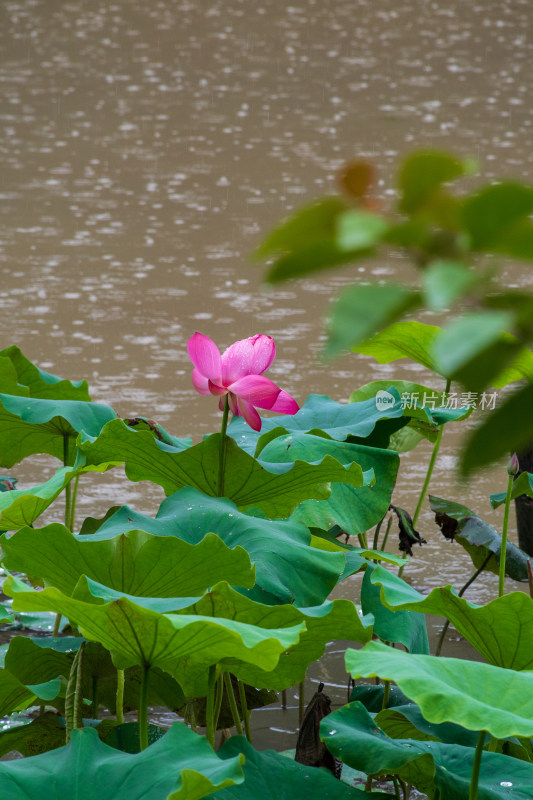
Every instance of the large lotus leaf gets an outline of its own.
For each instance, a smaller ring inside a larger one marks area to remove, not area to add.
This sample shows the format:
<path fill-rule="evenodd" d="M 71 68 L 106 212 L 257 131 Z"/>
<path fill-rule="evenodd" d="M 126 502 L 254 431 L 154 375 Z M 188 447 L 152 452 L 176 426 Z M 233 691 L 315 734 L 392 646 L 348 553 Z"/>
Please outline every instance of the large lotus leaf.
<path fill-rule="evenodd" d="M 266 670 L 262 664 L 232 662 L 231 656 L 226 657 L 223 663 L 225 669 L 234 673 L 249 685 L 278 691 L 298 683 L 305 678 L 307 667 L 323 655 L 326 643 L 332 639 L 346 639 L 351 641 L 366 642 L 372 637 L 372 617 L 359 617 L 356 606 L 350 601 L 342 599 L 327 601 L 319 606 L 300 609 L 292 604 L 269 606 L 250 600 L 224 583 L 220 583 L 201 598 L 180 598 L 164 601 L 159 598 L 127 598 L 144 608 L 163 612 L 172 610 L 184 615 L 197 614 L 203 618 L 209 617 L 227 619 L 250 626 L 277 631 L 290 627 L 305 626 L 298 641 L 287 648 L 277 666 Z M 80 584 L 77 593 L 78 598 L 91 602 L 119 600 L 121 594 L 89 580 Z M 194 673 L 198 668 L 197 664 L 189 664 L 185 662 L 179 672 L 179 680 L 190 687 L 196 679 Z M 198 687 L 198 694 L 202 692 L 203 677 Z"/>
<path fill-rule="evenodd" d="M 208 800 L 285 800 L 297 800 L 304 797 L 308 800 L 363 800 L 367 798 L 374 800 L 390 800 L 390 794 L 362 792 L 339 781 L 327 770 L 302 765 L 272 750 L 257 752 L 244 737 L 236 736 L 228 740 L 218 752 L 221 759 L 236 757 L 241 752 L 245 757 L 245 762 L 243 767 L 244 783 L 226 788 L 208 796 Z"/>
<path fill-rule="evenodd" d="M 514 481 L 513 480 L 511 498 L 514 499 L 524 494 L 533 499 L 533 474 L 528 472 L 521 472 Z M 506 501 L 506 491 L 490 495 L 490 501 L 492 508 L 496 508 Z"/>
<path fill-rule="evenodd" d="M 460 543 L 469 554 L 476 568 L 480 568 L 490 555 L 490 559 L 483 568 L 498 575 L 502 540 L 502 536 L 491 526 L 466 507 L 460 504 L 430 495 L 429 499 L 431 508 L 435 513 L 439 525 L 446 530 L 446 536 Z M 507 540 L 506 550 L 505 574 L 517 581 L 527 581 L 527 563 L 529 556 L 511 542 Z M 448 517 L 451 521 L 443 520 L 441 515 Z"/>
<path fill-rule="evenodd" d="M 0 493 L 0 528 L 3 532 L 18 529 L 24 526 L 31 526 L 34 522 L 54 501 L 74 478 L 87 472 L 104 472 L 116 465 L 116 462 L 94 466 L 62 467 L 47 481 L 40 485 L 26 489 L 17 489 L 7 492 Z"/>
<path fill-rule="evenodd" d="M 444 332 L 440 327 L 414 321 L 400 321 L 389 326 L 361 344 L 351 349 L 355 352 L 374 357 L 378 362 L 383 364 L 403 358 L 408 358 L 438 374 L 445 375 L 444 368 L 437 359 L 435 349 L 438 341 Z M 533 354 L 528 354 L 525 348 L 514 356 L 513 360 L 490 379 L 490 384 L 496 388 L 501 388 L 514 381 L 524 378 L 528 378 L 533 372 Z M 509 334 L 505 334 L 502 338 L 506 341 L 517 341 Z"/>
<path fill-rule="evenodd" d="M 409 560 L 395 554 L 380 550 L 357 547 L 336 538 L 339 534 L 336 528 L 326 531 L 316 528 L 312 529 L 311 543 L 312 547 L 328 552 L 340 552 L 344 553 L 346 564 L 345 569 L 340 577 L 339 582 L 345 578 L 359 571 L 368 565 L 368 560 L 380 561 L 400 567 L 407 564 Z"/>
<path fill-rule="evenodd" d="M 149 609 L 124 597 L 102 604 L 91 603 L 68 597 L 54 588 L 32 591 L 19 581 L 10 577 L 6 580 L 4 591 L 13 597 L 13 604 L 16 610 L 49 610 L 63 614 L 76 624 L 85 638 L 99 642 L 111 652 L 116 666 L 122 669 L 135 665 L 158 666 L 177 679 L 188 696 L 199 696 L 206 693 L 208 667 L 225 659 L 230 659 L 232 673 L 238 674 L 238 666 L 247 662 L 267 672 L 275 668 L 282 653 L 297 642 L 304 626 L 300 624 L 276 629 L 267 629 L 229 619 L 194 615 L 163 614 Z M 185 663 L 189 669 L 184 675 Z"/>
<path fill-rule="evenodd" d="M 438 326 L 433 326 L 414 321 L 402 321 L 394 323 L 359 345 L 352 348 L 354 352 L 373 357 L 382 364 L 404 358 L 408 358 L 434 372 L 438 372 L 432 353 L 434 340 L 439 334 L 441 330 Z"/>
<path fill-rule="evenodd" d="M 125 472 L 132 481 L 149 480 L 162 486 L 167 495 L 185 486 L 191 486 L 210 496 L 217 496 L 219 488 L 220 434 L 211 435 L 200 444 L 181 452 L 154 439 L 151 433 L 129 429 L 120 419 L 108 424 L 95 441 L 86 440 L 81 446 L 89 463 L 99 464 L 110 460 L 108 456 L 125 461 Z M 361 470 L 355 463 L 346 468 L 329 455 L 318 464 L 297 463 L 293 464 L 274 464 L 257 461 L 227 437 L 224 478 L 224 494 L 242 509 L 252 506 L 261 508 L 266 515 L 272 517 L 287 517 L 301 501 L 310 497 L 322 499 L 330 495 L 329 484 L 334 481 L 359 486 L 364 482 Z"/>
<path fill-rule="evenodd" d="M 525 447 L 529 446 L 533 438 L 533 416 L 531 412 L 533 405 L 533 382 L 529 382 L 524 386 L 510 394 L 481 424 L 477 426 L 467 440 L 461 456 L 460 467 L 462 475 L 469 475 L 473 471 L 504 456 L 508 456 L 509 452 L 518 452 Z"/>
<path fill-rule="evenodd" d="M 342 552 L 325 553 L 310 546 L 311 538 L 308 528 L 298 523 L 284 520 L 271 520 L 250 516 L 239 511 L 234 503 L 224 498 L 211 498 L 188 486 L 165 499 L 162 503 L 155 519 L 136 512 L 125 505 L 101 525 L 97 532 L 79 539 L 94 541 L 110 538 L 132 529 L 142 529 L 158 536 L 174 536 L 196 545 L 208 532 L 213 531 L 230 547 L 242 547 L 247 550 L 256 568 L 256 585 L 248 595 L 262 602 L 294 602 L 300 606 L 314 605 L 322 602 L 334 587 L 345 568 L 345 557 Z"/>
<path fill-rule="evenodd" d="M 330 455 L 343 464 L 358 463 L 364 472 L 365 483 L 369 483 L 368 476 L 372 469 L 375 476 L 375 484 L 357 487 L 339 484 L 333 486 L 329 498 L 321 501 L 309 500 L 302 502 L 290 518 L 309 526 L 327 530 L 335 525 L 352 535 L 364 532 L 381 520 L 389 507 L 399 464 L 399 457 L 395 452 L 362 445 L 336 441 L 304 433 L 294 433 L 271 440 L 260 453 L 264 461 L 289 462 L 299 459 L 318 459 Z"/>
<path fill-rule="evenodd" d="M 12 639 L 6 654 L 6 666 L 14 676 L 24 684 L 34 684 L 44 679 L 61 676 L 68 678 L 74 655 L 84 640 L 80 637 L 35 637 L 17 636 Z M 117 669 L 112 663 L 109 652 L 96 642 L 85 642 L 81 686 L 84 697 L 92 699 L 96 684 L 99 702 L 109 708 L 114 708 L 116 702 L 117 682 Z M 169 674 L 156 667 L 151 670 L 148 693 L 148 705 L 162 705 L 171 710 L 176 711 L 184 704 L 184 696 L 180 686 Z M 142 678 L 142 667 L 135 666 L 127 669 L 125 674 L 124 703 L 125 709 L 137 709 Z M 63 710 L 63 699 L 53 704 Z"/>
<path fill-rule="evenodd" d="M 324 395 L 310 394 L 301 409 L 294 415 L 278 416 L 274 418 L 263 418 L 260 432 L 253 431 L 244 421 L 242 417 L 234 417 L 228 428 L 228 432 L 237 442 L 240 447 L 252 455 L 256 454 L 256 449 L 262 448 L 262 444 L 268 440 L 268 434 L 279 428 L 278 436 L 284 433 L 307 433 L 320 430 L 333 440 L 344 441 L 351 435 L 366 440 L 383 420 L 403 418 L 403 411 L 399 402 L 379 410 L 373 398 L 357 403 L 339 403 Z"/>
<path fill-rule="evenodd" d="M 48 702 L 54 699 L 58 694 L 60 690 L 60 681 L 54 678 L 50 680 L 44 681 L 40 678 L 33 684 L 25 684 L 21 681 L 7 669 L 0 669 L 0 717 L 8 714 L 20 708 L 25 708 L 33 703 L 37 697 L 42 701 Z"/>
<path fill-rule="evenodd" d="M 467 404 L 454 406 L 456 399 L 442 389 L 436 390 L 410 381 L 398 380 L 381 380 L 369 383 L 361 387 L 350 395 L 350 403 L 374 398 L 381 393 L 391 393 L 392 388 L 398 393 L 404 416 L 434 425 L 440 426 L 446 423 L 465 419 L 472 413 L 472 407 Z"/>
<path fill-rule="evenodd" d="M 478 606 L 458 596 L 450 586 L 434 588 L 426 597 L 381 566 L 376 566 L 372 572 L 371 579 L 372 583 L 381 587 L 380 601 L 393 610 L 407 610 L 445 616 L 463 637 L 468 640 L 488 662 L 496 666 L 517 670 L 533 670 L 533 599 L 522 592 L 514 592 L 495 599 L 483 606 Z"/>
<path fill-rule="evenodd" d="M 216 534 L 208 534 L 195 546 L 175 537 L 161 537 L 139 530 L 133 530 L 110 539 L 96 539 L 90 535 L 81 540 L 62 525 L 55 523 L 41 529 L 23 528 L 11 536 L 0 539 L 5 567 L 9 569 L 41 577 L 47 585 L 54 586 L 66 594 L 72 594 L 80 576 L 85 575 L 112 588 L 134 595 L 165 597 L 194 596 L 221 580 L 231 580 L 236 586 L 251 587 L 255 582 L 255 573 L 246 550 L 238 546 L 231 549 Z"/>
<path fill-rule="evenodd" d="M 194 604 L 194 611 L 199 614 L 230 617 L 237 622 L 268 628 L 278 629 L 282 626 L 290 625 L 294 626 L 306 624 L 298 642 L 287 648 L 275 669 L 267 673 L 259 663 L 248 662 L 239 666 L 239 677 L 248 684 L 277 691 L 304 681 L 307 667 L 323 655 L 327 642 L 333 639 L 343 639 L 365 643 L 372 637 L 371 617 L 361 619 L 353 602 L 343 599 L 325 602 L 318 606 L 297 609 L 294 605 L 272 606 L 266 607 L 241 595 L 226 585 L 220 584 Z M 230 671 L 235 672 L 228 658 L 225 663 Z M 184 609 L 181 613 L 191 613 L 191 609 Z"/>
<path fill-rule="evenodd" d="M 242 755 L 224 761 L 214 753 L 205 739 L 192 732 L 183 724 L 178 722 L 161 738 L 141 753 L 128 755 L 106 745 L 99 740 L 97 731 L 91 728 L 73 731 L 70 744 L 65 747 L 27 759 L 0 763 L 0 781 L 5 796 L 12 800 L 42 800 L 45 790 L 47 800 L 91 800 L 96 797 L 103 800 L 198 800 L 217 789 L 242 781 Z"/>
<path fill-rule="evenodd" d="M 0 732 L 0 758 L 11 751 L 17 751 L 23 756 L 31 756 L 61 747 L 65 744 L 65 728 L 55 713 L 49 711 L 39 716 L 28 724 L 19 725 Z"/>
<path fill-rule="evenodd" d="M 361 703 L 352 703 L 329 715 L 321 724 L 321 736 L 330 751 L 351 766 L 369 773 L 386 775 L 395 774 L 424 793 L 434 797 L 435 787 L 446 800 L 464 800 L 468 798 L 475 748 L 440 742 L 390 738 L 379 728 Z M 491 752 L 483 752 L 482 757 L 477 800 L 500 800 L 504 797 L 513 800 L 529 800 L 533 795 L 533 765 L 517 759 Z"/>
<path fill-rule="evenodd" d="M 467 730 L 453 723 L 443 723 L 437 724 L 428 722 L 423 716 L 418 706 L 414 702 L 404 705 L 399 705 L 394 708 L 380 709 L 374 718 L 375 723 L 389 736 L 394 739 L 413 739 L 423 741 L 440 741 L 451 744 L 457 744 L 469 747 L 476 747 L 478 736 L 477 732 Z"/>
<path fill-rule="evenodd" d="M 374 633 L 383 640 L 389 642 L 401 643 L 412 653 L 429 654 L 429 645 L 425 617 L 421 614 L 407 610 L 391 610 L 381 602 L 379 587 L 374 584 L 371 579 L 375 566 L 367 565 L 361 588 L 361 606 L 363 613 L 374 615 Z"/>
<path fill-rule="evenodd" d="M 64 380 L 39 368 L 26 358 L 17 346 L 13 345 L 0 351 L 0 381 L 5 393 L 10 394 L 44 399 L 63 400 L 90 401 L 87 381 L 83 380 L 77 381 Z M 6 386 L 10 386 L 14 378 L 17 391 L 7 390 Z M 5 379 L 9 377 L 9 382 Z"/>
<path fill-rule="evenodd" d="M 16 636 L 10 641 L 5 658 L 5 667 L 24 684 L 34 684 L 52 679 L 61 675 L 68 677 L 72 660 L 70 653 L 76 652 L 83 640 L 78 637 L 50 637 L 33 639 L 25 636 Z"/>
<path fill-rule="evenodd" d="M 81 431 L 95 438 L 105 424 L 116 417 L 114 410 L 105 405 L 73 400 L 61 400 L 19 397 L 0 394 L 0 464 L 8 468 L 30 455 L 44 453 L 57 457 L 65 464 L 74 464 L 76 450 L 76 438 Z"/>
<path fill-rule="evenodd" d="M 470 730 L 486 730 L 498 739 L 513 736 L 531 737 L 533 733 L 533 673 L 524 671 L 517 672 L 483 663 L 457 659 L 409 654 L 377 642 L 370 642 L 362 650 L 346 650 L 346 667 L 353 677 L 366 677 L 377 676 L 394 681 L 407 696 L 418 704 L 424 717 L 430 722 L 454 722 Z"/>

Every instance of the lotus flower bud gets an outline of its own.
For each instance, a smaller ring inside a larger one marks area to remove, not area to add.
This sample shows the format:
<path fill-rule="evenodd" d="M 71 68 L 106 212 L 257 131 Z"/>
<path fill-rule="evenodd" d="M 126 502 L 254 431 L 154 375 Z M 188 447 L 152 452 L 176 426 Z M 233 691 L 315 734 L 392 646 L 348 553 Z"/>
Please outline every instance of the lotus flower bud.
<path fill-rule="evenodd" d="M 508 463 L 507 468 L 508 475 L 514 477 L 518 474 L 519 470 L 519 462 L 516 453 L 513 453 Z"/>

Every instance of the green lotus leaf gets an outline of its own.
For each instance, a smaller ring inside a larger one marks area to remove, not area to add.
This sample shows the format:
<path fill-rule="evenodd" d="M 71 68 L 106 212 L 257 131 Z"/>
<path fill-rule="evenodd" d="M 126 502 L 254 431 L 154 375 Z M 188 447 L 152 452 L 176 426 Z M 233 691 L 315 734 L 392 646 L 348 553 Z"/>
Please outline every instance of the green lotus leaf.
<path fill-rule="evenodd" d="M 369 559 L 381 561 L 400 567 L 407 564 L 409 560 L 395 554 L 376 549 L 357 547 L 336 538 L 339 534 L 337 527 L 327 531 L 316 528 L 312 528 L 311 546 L 326 552 L 340 552 L 344 554 L 346 563 L 345 569 L 339 580 L 340 581 L 367 566 Z"/>
<path fill-rule="evenodd" d="M 391 739 L 383 732 L 360 703 L 352 703 L 329 715 L 321 724 L 321 736 L 332 753 L 354 768 L 364 770 L 371 774 L 386 775 L 395 774 L 432 798 L 436 788 L 445 800 L 464 800 L 468 798 L 475 748 L 432 741 L 418 741 L 411 739 Z M 500 800 L 504 797 L 514 800 L 528 800 L 533 794 L 533 765 L 504 755 L 484 751 L 482 757 L 477 800 Z"/>
<path fill-rule="evenodd" d="M 392 679 L 406 695 L 417 703 L 424 717 L 431 723 L 453 722 L 473 731 L 485 730 L 497 738 L 513 736 L 531 737 L 533 733 L 533 673 L 525 671 L 511 673 L 506 669 L 488 664 L 457 659 L 408 654 L 378 642 L 371 642 L 359 651 L 348 649 L 346 653 L 346 667 L 353 677 L 370 677 L 376 675 L 385 679 Z"/>
<path fill-rule="evenodd" d="M 368 642 L 372 635 L 371 618 L 359 616 L 356 606 L 350 601 L 343 599 L 325 602 L 315 607 L 297 608 L 293 605 L 264 606 L 241 595 L 227 585 L 220 584 L 193 605 L 195 613 L 219 617 L 228 616 L 237 622 L 280 630 L 286 626 L 305 626 L 298 641 L 288 647 L 275 668 L 268 672 L 259 664 L 250 660 L 238 666 L 238 674 L 227 658 L 225 665 L 249 685 L 277 691 L 295 685 L 305 679 L 307 667 L 323 655 L 327 642 L 333 639 L 346 639 L 353 642 Z M 191 614 L 191 609 L 184 608 L 179 614 Z"/>
<path fill-rule="evenodd" d="M 364 342 L 352 348 L 354 352 L 374 357 L 379 363 L 383 364 L 403 358 L 407 358 L 440 375 L 446 374 L 436 355 L 436 347 L 443 333 L 440 327 L 413 321 L 400 321 L 389 326 Z M 529 379 L 533 374 L 533 354 L 523 347 L 514 356 L 510 364 L 502 365 L 499 372 L 490 378 L 490 384 L 496 388 L 501 388 L 512 382 L 525 378 Z M 517 341 L 510 333 L 500 334 L 501 341 L 506 342 L 514 347 Z"/>
<path fill-rule="evenodd" d="M 299 624 L 302 628 L 299 640 L 288 647 L 276 667 L 265 668 L 262 664 L 232 662 L 231 657 L 225 658 L 222 666 L 250 685 L 277 691 L 304 681 L 307 667 L 323 655 L 326 643 L 332 639 L 347 639 L 351 641 L 366 642 L 372 637 L 372 617 L 359 617 L 356 606 L 350 601 L 342 599 L 327 601 L 318 606 L 300 609 L 292 604 L 269 606 L 250 600 L 224 583 L 220 583 L 200 598 L 180 598 L 164 600 L 158 598 L 126 597 L 143 608 L 163 613 L 173 611 L 188 616 L 196 613 L 202 618 L 228 619 L 244 625 L 277 631 L 287 629 L 294 630 Z M 88 603 L 118 601 L 124 595 L 87 579 L 80 583 L 75 597 Z M 205 678 L 194 675 L 199 665 L 184 662 L 176 676 L 183 683 L 190 687 L 198 681 L 197 689 L 190 693 L 201 695 Z"/>
<path fill-rule="evenodd" d="M 9 569 L 37 576 L 43 579 L 46 585 L 54 586 L 70 596 L 82 574 L 112 588 L 134 595 L 162 597 L 196 596 L 220 580 L 230 580 L 238 586 L 251 587 L 255 582 L 255 573 L 246 550 L 239 546 L 231 549 L 215 534 L 208 534 L 197 544 L 191 544 L 172 536 L 161 537 L 139 530 L 131 530 L 109 539 L 96 539 L 91 535 L 81 538 L 71 533 L 63 525 L 55 523 L 41 529 L 23 528 L 9 537 L 4 536 L 0 539 L 4 565 Z"/>
<path fill-rule="evenodd" d="M 392 324 L 364 342 L 352 348 L 353 352 L 374 357 L 378 363 L 384 364 L 403 358 L 408 358 L 434 372 L 439 373 L 432 355 L 434 341 L 442 330 L 437 326 L 433 326 L 414 321 L 400 321 Z"/>
<path fill-rule="evenodd" d="M 192 544 L 198 544 L 209 531 L 215 531 L 229 548 L 242 547 L 248 552 L 256 570 L 256 586 L 247 592 L 250 597 L 261 602 L 294 602 L 300 606 L 316 605 L 325 600 L 345 570 L 345 557 L 341 551 L 325 553 L 310 546 L 311 538 L 308 528 L 298 523 L 284 520 L 270 520 L 248 515 L 238 510 L 234 503 L 224 498 L 211 498 L 188 486 L 166 498 L 162 503 L 155 519 L 134 511 L 125 505 L 103 523 L 96 533 L 79 539 L 94 541 L 112 538 L 129 530 L 141 529 L 155 535 L 176 537 Z"/>
<path fill-rule="evenodd" d="M 86 438 L 80 445 L 89 463 L 96 464 L 109 461 L 108 455 L 124 461 L 126 474 L 132 481 L 149 480 L 162 486 L 167 495 L 185 486 L 191 486 L 209 496 L 217 496 L 219 487 L 220 434 L 211 435 L 201 443 L 182 452 L 155 440 L 149 432 L 131 430 L 120 419 L 107 424 L 97 439 L 91 441 Z M 359 487 L 364 482 L 361 470 L 355 463 L 346 468 L 329 455 L 319 464 L 296 463 L 292 464 L 273 464 L 254 460 L 230 438 L 227 438 L 224 481 L 224 494 L 241 509 L 252 506 L 261 508 L 266 515 L 272 517 L 287 517 L 301 501 L 310 497 L 321 499 L 329 496 L 331 482 L 340 482 Z"/>
<path fill-rule="evenodd" d="M 372 382 L 361 387 L 350 395 L 350 403 L 376 398 L 377 393 L 384 392 L 392 393 L 391 389 L 398 393 L 404 416 L 430 424 L 430 431 L 435 426 L 440 426 L 446 423 L 466 419 L 472 412 L 472 406 L 467 405 L 455 405 L 460 402 L 442 389 L 436 390 L 410 381 L 396 380 L 381 380 Z M 424 430 L 422 425 L 419 430 Z"/>
<path fill-rule="evenodd" d="M 359 440 L 368 439 L 386 420 L 399 420 L 403 424 L 403 411 L 399 402 L 379 410 L 376 405 L 374 398 L 355 403 L 339 403 L 324 395 L 310 394 L 297 414 L 262 419 L 261 432 L 253 431 L 244 421 L 242 417 L 234 417 L 228 428 L 228 434 L 232 436 L 240 447 L 251 455 L 259 455 L 274 431 L 278 428 L 277 437 L 286 433 L 298 434 L 319 431 L 331 439 L 344 441 L 351 435 Z"/>
<path fill-rule="evenodd" d="M 63 614 L 76 624 L 86 639 L 99 642 L 112 653 L 114 665 L 122 669 L 135 665 L 160 667 L 178 680 L 187 696 L 199 696 L 206 693 L 208 667 L 227 659 L 231 666 L 231 671 L 239 677 L 238 667 L 248 661 L 261 670 L 270 671 L 275 669 L 282 653 L 297 642 L 304 626 L 300 624 L 276 629 L 268 629 L 228 619 L 196 615 L 163 614 L 143 607 L 140 603 L 148 604 L 145 598 L 138 598 L 137 604 L 124 597 L 103 604 L 91 603 L 68 597 L 53 587 L 39 591 L 31 591 L 17 579 L 10 576 L 4 586 L 5 593 L 12 596 L 15 610 L 49 610 Z M 186 675 L 183 669 L 186 663 L 188 670 Z M 84 577 L 79 584 L 88 583 Z M 175 602 L 179 608 L 179 597 Z"/>
<path fill-rule="evenodd" d="M 489 663 L 499 667 L 517 670 L 533 670 L 533 654 L 531 644 L 533 640 L 533 599 L 522 592 L 513 592 L 495 599 L 483 606 L 478 606 L 458 596 L 450 586 L 434 588 L 427 597 L 382 567 L 376 566 L 371 575 L 372 584 L 381 586 L 381 602 L 391 609 L 417 611 L 446 617 L 461 635 L 465 637 Z"/>
<path fill-rule="evenodd" d="M 38 717 L 27 724 L 20 725 L 0 732 L 0 758 L 11 751 L 17 751 L 23 756 L 33 756 L 65 745 L 65 728 L 55 713 L 48 711 Z"/>
<path fill-rule="evenodd" d="M 393 611 L 381 602 L 380 595 L 380 588 L 373 583 L 371 579 L 375 566 L 367 565 L 361 588 L 361 607 L 364 614 L 372 614 L 374 618 L 374 633 L 383 640 L 389 642 L 402 643 L 411 653 L 429 654 L 429 645 L 425 617 L 418 613 L 403 609 Z"/>
<path fill-rule="evenodd" d="M 19 347 L 13 345 L 0 351 L 0 368 L 1 384 L 6 394 L 10 394 L 44 399 L 61 400 L 91 401 L 86 380 L 76 381 L 64 380 L 39 368 L 23 355 Z"/>
<path fill-rule="evenodd" d="M 62 461 L 65 465 L 74 463 L 76 452 L 76 439 L 81 430 L 92 436 L 97 436 L 104 425 L 110 420 L 115 418 L 116 414 L 109 406 L 81 401 L 19 397 L 0 394 L 0 464 L 8 468 L 30 455 L 44 453 L 54 456 Z"/>
<path fill-rule="evenodd" d="M 85 640 L 80 637 L 37 637 L 17 636 L 12 639 L 6 653 L 6 666 L 15 677 L 24 684 L 34 684 L 46 678 L 50 679 L 61 676 L 68 678 L 75 653 Z M 96 642 L 85 642 L 81 685 L 83 696 L 93 700 L 93 694 L 96 690 L 99 703 L 109 708 L 115 708 L 117 687 L 117 669 L 112 663 L 109 651 Z M 178 711 L 185 701 L 181 686 L 167 673 L 155 667 L 151 669 L 148 693 L 148 705 L 161 705 L 173 711 Z M 125 671 L 124 706 L 126 710 L 138 708 L 140 687 L 142 680 L 142 667 L 134 666 Z M 64 706 L 64 699 L 58 699 L 53 704 L 63 712 Z M 65 735 L 63 728 L 63 744 Z"/>
<path fill-rule="evenodd" d="M 228 740 L 218 752 L 221 759 L 236 757 L 241 752 L 246 759 L 243 767 L 244 783 L 229 787 L 208 796 L 208 800 L 279 800 L 296 800 L 304 797 L 308 800 L 361 800 L 367 798 L 374 800 L 390 800 L 391 795 L 380 793 L 369 793 L 360 791 L 340 782 L 326 770 L 302 765 L 272 750 L 257 752 L 244 737 L 236 736 Z"/>
<path fill-rule="evenodd" d="M 474 564 L 478 569 L 483 565 L 486 570 L 499 575 L 499 568 L 502 537 L 496 530 L 464 505 L 429 495 L 431 509 L 435 512 L 437 521 L 448 538 L 452 538 L 459 543 L 469 554 Z M 506 550 L 505 574 L 515 580 L 522 581 L 527 581 L 527 563 L 529 556 L 511 542 L 507 541 Z M 447 521 L 442 515 L 451 518 Z"/>
<path fill-rule="evenodd" d="M 293 513 L 290 518 L 309 526 L 327 530 L 335 525 L 352 536 L 364 532 L 381 520 L 389 507 L 399 464 L 399 457 L 395 452 L 346 442 L 340 442 L 309 434 L 296 433 L 278 437 L 265 446 L 260 455 L 263 461 L 291 462 L 297 459 L 314 460 L 330 455 L 345 466 L 357 462 L 363 471 L 366 485 L 357 488 L 342 484 L 334 484 L 329 497 L 322 501 L 311 500 L 303 501 Z M 370 486 L 370 475 L 375 475 L 376 480 Z"/>
<path fill-rule="evenodd" d="M 0 669 L 0 717 L 9 714 L 14 711 L 28 706 L 34 703 L 37 697 L 42 701 L 48 702 L 54 699 L 58 694 L 60 690 L 60 681 L 55 678 L 43 681 L 40 676 L 33 684 L 25 684 L 21 681 L 7 669 Z"/>
<path fill-rule="evenodd" d="M 478 736 L 477 732 L 467 730 L 453 723 L 443 723 L 437 724 L 428 722 L 423 716 L 418 706 L 414 702 L 406 705 L 399 705 L 394 708 L 380 709 L 374 718 L 374 722 L 389 736 L 394 739 L 412 739 L 422 741 L 438 741 L 475 748 L 477 743 Z"/>
<path fill-rule="evenodd" d="M 82 640 L 78 637 L 60 637 L 32 638 L 24 636 L 15 636 L 9 643 L 5 658 L 5 667 L 24 684 L 36 684 L 43 681 L 48 681 L 61 675 L 68 677 L 72 660 L 72 655 L 79 647 Z"/>
<path fill-rule="evenodd" d="M 0 529 L 5 532 L 32 525 L 35 521 L 54 501 L 74 478 L 87 472 L 104 472 L 116 465 L 116 462 L 94 466 L 62 467 L 48 480 L 43 484 L 26 489 L 17 489 L 7 492 L 0 493 Z"/>
<path fill-rule="evenodd" d="M 45 786 L 47 800 L 64 800 L 64 798 L 114 800 L 197 800 L 216 790 L 242 781 L 242 755 L 224 761 L 214 753 L 205 739 L 192 732 L 183 724 L 177 721 L 163 737 L 139 754 L 126 754 L 106 745 L 99 740 L 97 731 L 91 728 L 73 731 L 70 745 L 27 759 L 0 763 L 0 780 L 5 796 L 13 800 L 41 800 Z"/>
<path fill-rule="evenodd" d="M 522 472 L 517 476 L 513 482 L 512 487 L 511 500 L 523 495 L 533 498 L 533 474 L 528 472 Z M 490 501 L 492 508 L 496 508 L 505 502 L 506 496 L 506 491 L 490 495 Z"/>

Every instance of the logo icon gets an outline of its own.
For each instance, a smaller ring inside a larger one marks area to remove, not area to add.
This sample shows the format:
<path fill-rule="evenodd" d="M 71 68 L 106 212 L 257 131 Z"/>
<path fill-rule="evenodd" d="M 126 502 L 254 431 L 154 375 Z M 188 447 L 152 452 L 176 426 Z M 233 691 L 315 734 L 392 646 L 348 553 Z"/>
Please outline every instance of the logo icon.
<path fill-rule="evenodd" d="M 377 411 L 385 411 L 394 406 L 396 398 L 389 392 L 385 390 L 381 390 L 377 392 L 375 399 Z"/>

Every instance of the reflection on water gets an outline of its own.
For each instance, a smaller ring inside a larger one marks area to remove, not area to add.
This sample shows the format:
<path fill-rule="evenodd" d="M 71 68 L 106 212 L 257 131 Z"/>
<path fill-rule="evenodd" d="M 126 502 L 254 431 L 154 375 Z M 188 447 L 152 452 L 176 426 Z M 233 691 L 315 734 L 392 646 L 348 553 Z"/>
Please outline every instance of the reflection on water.
<path fill-rule="evenodd" d="M 265 232 L 290 209 L 321 194 L 335 191 L 334 177 L 341 164 L 356 156 L 372 158 L 381 170 L 380 194 L 390 195 L 391 175 L 400 155 L 414 147 L 443 147 L 478 158 L 483 179 L 504 174 L 532 178 L 532 110 L 527 98 L 532 76 L 529 0 L 510 0 L 491 4 L 417 0 L 404 5 L 387 0 L 303 0 L 292 5 L 276 0 L 253 4 L 240 0 L 161 0 L 149 4 L 134 0 L 96 4 L 73 0 L 6 0 L 3 8 L 1 80 L 3 101 L 1 112 L 0 256 L 3 341 L 18 343 L 29 357 L 61 375 L 89 379 L 95 399 L 112 404 L 122 416 L 146 413 L 179 435 L 201 436 L 218 424 L 218 413 L 209 399 L 194 398 L 185 341 L 197 328 L 223 345 L 260 331 L 275 336 L 279 349 L 271 375 L 302 401 L 311 390 L 343 400 L 365 381 L 396 376 L 424 380 L 425 372 L 415 366 L 374 365 L 368 358 L 350 357 L 326 366 L 318 359 L 324 332 L 320 322 L 334 293 L 349 280 L 373 275 L 410 280 L 413 272 L 397 257 L 388 263 L 366 264 L 269 291 L 260 287 L 262 268 L 250 266 L 249 255 Z M 470 561 L 453 545 L 443 543 L 427 512 L 418 526 L 429 543 L 418 553 L 408 574 L 422 589 L 448 581 L 460 586 L 471 571 Z M 79 514 L 102 512 L 117 500 L 154 513 L 161 496 L 159 489 L 129 484 L 113 473 L 87 480 Z M 424 444 L 404 459 L 395 502 L 413 509 L 430 450 Z M 488 511 L 487 494 L 506 483 L 502 470 L 474 480 L 464 501 L 498 525 L 502 514 Z M 438 494 L 455 496 L 452 459 L 459 435 L 447 431 L 438 467 Z M 54 467 L 45 459 L 18 468 L 19 486 L 39 480 Z M 472 599 L 484 599 L 494 592 L 492 577 L 482 577 L 471 590 Z M 514 269 L 508 275 L 513 284 L 533 280 Z"/>

